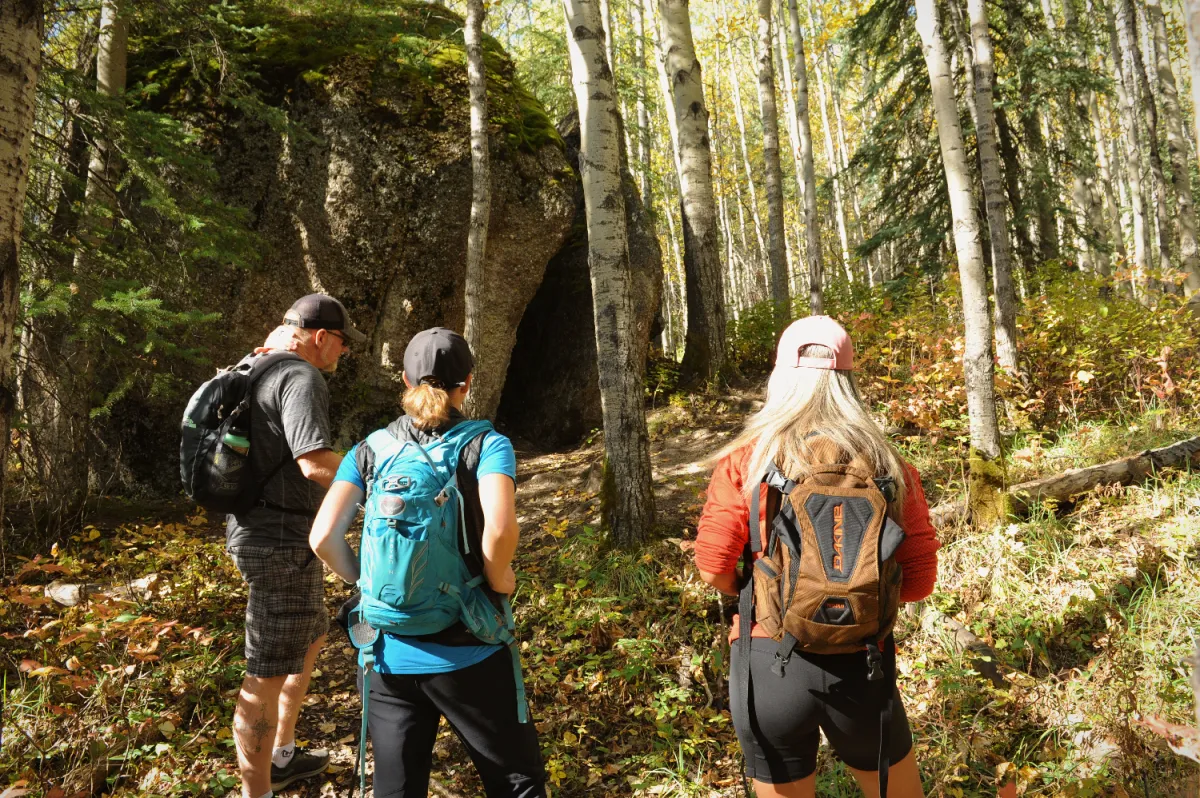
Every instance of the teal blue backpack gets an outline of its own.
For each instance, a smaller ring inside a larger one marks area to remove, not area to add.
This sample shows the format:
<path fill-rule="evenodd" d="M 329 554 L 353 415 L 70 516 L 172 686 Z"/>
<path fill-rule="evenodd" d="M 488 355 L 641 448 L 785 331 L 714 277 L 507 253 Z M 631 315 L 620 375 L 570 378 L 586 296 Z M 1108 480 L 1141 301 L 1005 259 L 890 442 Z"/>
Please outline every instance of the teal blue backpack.
<path fill-rule="evenodd" d="M 462 421 L 424 446 L 413 440 L 402 441 L 385 429 L 374 431 L 364 443 L 374 452 L 374 472 L 367 476 L 364 523 L 360 548 L 360 603 L 349 617 L 349 631 L 363 671 L 363 712 L 358 766 L 365 795 L 365 758 L 370 676 L 374 666 L 374 645 L 381 631 L 411 638 L 435 634 L 460 622 L 482 643 L 509 646 L 512 656 L 517 688 L 517 710 L 520 723 L 528 722 L 527 709 L 511 607 L 507 597 L 501 597 L 498 606 L 484 593 L 484 575 L 472 576 L 462 555 L 471 552 L 463 496 L 457 481 L 457 469 L 464 450 L 473 440 L 493 430 L 489 421 Z"/>

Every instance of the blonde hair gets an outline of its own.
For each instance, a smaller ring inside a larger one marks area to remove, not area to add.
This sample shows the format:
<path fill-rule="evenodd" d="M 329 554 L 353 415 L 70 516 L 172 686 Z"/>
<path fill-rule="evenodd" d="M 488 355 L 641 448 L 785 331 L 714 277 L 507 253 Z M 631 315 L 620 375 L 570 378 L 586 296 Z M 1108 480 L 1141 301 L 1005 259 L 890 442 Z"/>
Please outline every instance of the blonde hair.
<path fill-rule="evenodd" d="M 403 394 L 402 405 L 406 415 L 412 417 L 413 425 L 422 430 L 433 430 L 449 421 L 452 405 L 449 394 L 441 384 L 433 381 L 423 381 L 415 386 L 407 388 Z"/>
<path fill-rule="evenodd" d="M 889 509 L 896 514 L 903 503 L 906 485 L 902 461 L 881 427 L 870 415 L 859 394 L 852 372 L 824 369 L 777 367 L 769 378 L 764 406 L 748 419 L 742 432 L 715 457 L 720 459 L 747 446 L 753 446 L 744 475 L 744 490 L 748 498 L 757 490 L 769 463 L 774 462 L 792 479 L 800 481 L 809 475 L 813 456 L 808 437 L 814 432 L 833 443 L 848 457 L 860 457 L 873 468 L 875 476 L 889 476 L 895 481 L 895 497 Z M 801 357 L 831 358 L 834 352 L 825 346 L 808 345 L 799 352 Z"/>

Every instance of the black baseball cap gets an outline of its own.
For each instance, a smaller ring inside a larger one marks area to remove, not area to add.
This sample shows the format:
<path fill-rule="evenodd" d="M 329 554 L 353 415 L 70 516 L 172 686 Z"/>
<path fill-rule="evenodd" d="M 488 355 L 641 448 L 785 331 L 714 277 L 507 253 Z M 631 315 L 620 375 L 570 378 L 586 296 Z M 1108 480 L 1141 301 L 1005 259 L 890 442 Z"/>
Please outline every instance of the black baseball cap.
<path fill-rule="evenodd" d="M 364 343 L 368 338 L 351 324 L 346 308 L 336 299 L 325 294 L 313 293 L 298 299 L 285 314 L 284 323 L 306 329 L 323 329 L 342 332 L 349 341 L 355 343 Z"/>
<path fill-rule="evenodd" d="M 420 332 L 411 339 L 405 351 L 403 363 L 405 375 L 410 383 L 415 386 L 430 378 L 436 379 L 445 387 L 449 388 L 463 385 L 474 368 L 474 359 L 466 341 L 460 334 L 447 328 L 435 327 Z"/>

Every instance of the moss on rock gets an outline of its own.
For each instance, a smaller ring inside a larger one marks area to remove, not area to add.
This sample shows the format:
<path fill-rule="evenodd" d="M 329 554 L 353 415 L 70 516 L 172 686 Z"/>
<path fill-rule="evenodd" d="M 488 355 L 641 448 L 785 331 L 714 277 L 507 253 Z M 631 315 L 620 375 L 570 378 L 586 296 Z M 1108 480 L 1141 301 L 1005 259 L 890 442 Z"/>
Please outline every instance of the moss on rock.
<path fill-rule="evenodd" d="M 258 91 L 268 107 L 284 103 L 300 84 L 316 89 L 336 77 L 347 60 L 355 59 L 365 68 L 354 73 L 369 76 L 360 90 L 370 94 L 396 94 L 398 89 L 417 106 L 425 108 L 461 104 L 465 112 L 468 97 L 463 19 L 443 6 L 410 0 L 401 0 L 385 4 L 360 3 L 338 10 L 309 9 L 301 2 L 269 14 L 259 11 L 240 22 L 235 58 L 247 85 Z M 223 65 L 214 58 L 190 58 L 177 30 L 143 30 L 133 43 L 130 70 L 130 85 L 140 84 L 140 95 L 156 109 L 203 114 L 222 110 L 216 96 Z M 484 55 L 488 84 L 489 118 L 494 132 L 510 148 L 533 152 L 550 143 L 562 148 L 562 140 L 539 101 L 520 84 L 513 64 L 496 39 L 484 36 Z M 388 81 L 388 92 L 376 92 L 379 81 Z"/>

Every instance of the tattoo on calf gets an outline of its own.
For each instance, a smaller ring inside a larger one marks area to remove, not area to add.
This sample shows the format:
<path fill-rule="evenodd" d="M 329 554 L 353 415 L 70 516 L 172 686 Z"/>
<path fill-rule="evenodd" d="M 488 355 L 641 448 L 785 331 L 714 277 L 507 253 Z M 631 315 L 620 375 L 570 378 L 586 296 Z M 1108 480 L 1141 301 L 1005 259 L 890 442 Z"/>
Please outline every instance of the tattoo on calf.
<path fill-rule="evenodd" d="M 251 729 L 255 740 L 255 753 L 261 753 L 263 740 L 273 728 L 267 721 L 265 707 L 262 715 L 254 724 Z"/>

